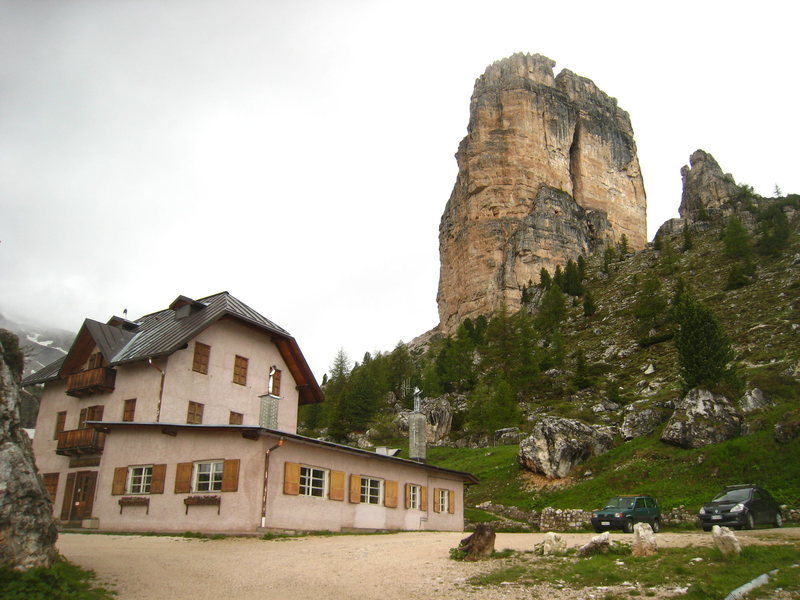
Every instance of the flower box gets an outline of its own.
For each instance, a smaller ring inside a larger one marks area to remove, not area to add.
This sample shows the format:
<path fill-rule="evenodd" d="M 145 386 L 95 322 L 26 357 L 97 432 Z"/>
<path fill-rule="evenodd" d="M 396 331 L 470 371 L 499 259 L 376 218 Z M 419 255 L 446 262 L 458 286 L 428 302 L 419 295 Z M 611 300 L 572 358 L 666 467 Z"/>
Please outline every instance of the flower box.
<path fill-rule="evenodd" d="M 120 507 L 120 514 L 122 514 L 123 508 L 127 506 L 145 506 L 147 510 L 146 509 L 146 514 L 149 514 L 149 508 L 150 498 L 145 496 L 136 496 L 134 497 L 123 497 L 118 500 L 118 503 Z"/>
<path fill-rule="evenodd" d="M 221 500 L 220 496 L 214 495 L 206 495 L 202 496 L 189 496 L 183 500 L 186 507 L 186 513 L 187 515 L 189 506 L 217 506 L 219 515 L 220 512 Z"/>

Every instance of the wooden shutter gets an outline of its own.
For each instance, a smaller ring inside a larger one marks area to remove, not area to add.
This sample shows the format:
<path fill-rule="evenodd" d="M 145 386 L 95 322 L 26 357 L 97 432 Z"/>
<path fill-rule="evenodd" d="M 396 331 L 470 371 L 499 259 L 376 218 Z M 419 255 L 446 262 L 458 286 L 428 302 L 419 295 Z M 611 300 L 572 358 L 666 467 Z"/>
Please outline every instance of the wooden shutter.
<path fill-rule="evenodd" d="M 411 507 L 411 488 L 412 484 L 408 483 L 406 483 L 404 488 L 405 494 L 405 504 L 404 504 L 406 509 L 410 509 Z"/>
<path fill-rule="evenodd" d="M 243 424 L 243 414 L 238 412 L 230 411 L 229 416 L 229 424 L 239 425 Z"/>
<path fill-rule="evenodd" d="M 67 413 L 66 411 L 62 411 L 57 413 L 56 418 L 56 422 L 54 434 L 53 439 L 57 439 L 59 434 L 65 430 L 65 425 Z"/>
<path fill-rule="evenodd" d="M 448 496 L 448 513 L 453 514 L 455 513 L 455 490 L 447 490 Z"/>
<path fill-rule="evenodd" d="M 384 505 L 389 508 L 396 508 L 398 505 L 398 482 L 394 481 L 386 480 L 384 483 Z"/>
<path fill-rule="evenodd" d="M 299 495 L 300 465 L 297 463 L 286 462 L 284 465 L 284 494 L 293 495 Z"/>
<path fill-rule="evenodd" d="M 433 493 L 434 496 L 433 501 L 433 508 L 434 512 L 439 513 L 440 511 L 439 496 L 440 498 L 440 489 L 438 488 L 434 488 Z"/>
<path fill-rule="evenodd" d="M 329 500 L 344 501 L 345 497 L 345 473 L 342 471 L 330 471 L 329 494 Z"/>
<path fill-rule="evenodd" d="M 230 459 L 224 460 L 223 467 L 223 475 L 221 489 L 222 492 L 236 492 L 238 489 L 238 481 L 239 475 L 240 459 Z"/>
<path fill-rule="evenodd" d="M 153 465 L 150 490 L 150 494 L 160 494 L 164 493 L 165 487 L 166 464 L 157 464 Z"/>
<path fill-rule="evenodd" d="M 82 408 L 79 414 L 79 418 L 78 429 L 82 429 L 85 428 L 85 423 L 87 420 L 88 408 Z"/>
<path fill-rule="evenodd" d="M 118 467 L 114 469 L 111 495 L 121 495 L 125 493 L 128 469 L 127 467 Z"/>
<path fill-rule="evenodd" d="M 361 487 L 361 475 L 350 474 L 350 479 L 349 502 L 352 503 L 360 503 Z"/>
<path fill-rule="evenodd" d="M 124 402 L 122 421 L 127 422 L 134 422 L 136 403 L 136 398 L 133 399 L 126 399 Z"/>
<path fill-rule="evenodd" d="M 421 510 L 426 511 L 428 510 L 427 499 L 427 486 L 421 486 L 420 493 L 420 506 Z"/>
<path fill-rule="evenodd" d="M 60 517 L 62 521 L 68 521 L 70 517 L 76 473 L 68 473 L 67 477 L 63 501 L 62 502 L 62 508 Z"/>
<path fill-rule="evenodd" d="M 42 479 L 46 490 L 47 491 L 51 501 L 54 505 L 57 492 L 59 478 L 60 474 L 58 473 L 47 473 L 42 475 Z"/>
<path fill-rule="evenodd" d="M 241 385 L 246 385 L 248 366 L 248 359 L 242 356 L 236 355 L 234 364 L 233 377 L 232 382 Z"/>
<path fill-rule="evenodd" d="M 191 482 L 193 467 L 193 463 L 189 462 L 187 463 L 178 463 L 176 469 L 174 493 L 191 493 Z"/>
<path fill-rule="evenodd" d="M 270 394 L 276 396 L 280 396 L 281 371 L 282 370 L 276 369 L 272 377 L 272 389 L 270 390 Z"/>
<path fill-rule="evenodd" d="M 207 375 L 208 371 L 210 352 L 210 346 L 199 342 L 195 342 L 192 370 Z"/>
<path fill-rule="evenodd" d="M 96 421 L 103 421 L 104 405 L 97 405 L 89 408 L 89 416 L 87 420 Z"/>

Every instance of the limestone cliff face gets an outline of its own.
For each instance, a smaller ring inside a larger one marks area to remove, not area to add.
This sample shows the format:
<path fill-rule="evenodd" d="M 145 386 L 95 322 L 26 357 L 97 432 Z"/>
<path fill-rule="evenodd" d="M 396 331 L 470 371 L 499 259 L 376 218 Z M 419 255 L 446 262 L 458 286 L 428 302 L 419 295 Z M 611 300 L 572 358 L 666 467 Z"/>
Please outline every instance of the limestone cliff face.
<path fill-rule="evenodd" d="M 690 156 L 690 166 L 682 166 L 681 171 L 683 186 L 682 196 L 679 212 L 682 218 L 696 220 L 701 209 L 711 213 L 724 212 L 724 205 L 737 195 L 739 188 L 731 174 L 724 174 L 721 168 L 712 155 L 702 150 L 697 150 Z"/>
<path fill-rule="evenodd" d="M 539 55 L 518 54 L 492 64 L 476 82 L 471 101 L 468 135 L 461 141 L 456 157 L 460 171 L 440 224 L 440 277 L 438 297 L 441 332 L 452 333 L 463 319 L 489 313 L 504 303 L 513 309 L 519 306 L 520 288 L 530 280 L 537 282 L 542 266 L 553 272 L 556 266 L 626 235 L 632 249 L 641 249 L 646 242 L 646 200 L 629 115 L 591 81 L 566 70 L 554 78 L 552 59 Z"/>

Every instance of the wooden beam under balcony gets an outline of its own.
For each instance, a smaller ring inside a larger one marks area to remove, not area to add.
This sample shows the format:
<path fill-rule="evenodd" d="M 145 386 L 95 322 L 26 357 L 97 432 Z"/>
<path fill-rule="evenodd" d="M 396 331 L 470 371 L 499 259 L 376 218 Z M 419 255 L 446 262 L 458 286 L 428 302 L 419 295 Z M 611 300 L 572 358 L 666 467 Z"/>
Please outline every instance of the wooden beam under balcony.
<path fill-rule="evenodd" d="M 73 457 L 88 455 L 99 455 L 103 451 L 106 434 L 98 431 L 92 428 L 83 428 L 85 429 L 67 430 L 58 434 L 56 454 Z"/>
<path fill-rule="evenodd" d="M 108 393 L 114 390 L 116 373 L 114 369 L 107 367 L 101 367 L 79 372 L 68 375 L 66 394 L 76 397 L 85 397 L 93 394 L 102 393 Z"/>

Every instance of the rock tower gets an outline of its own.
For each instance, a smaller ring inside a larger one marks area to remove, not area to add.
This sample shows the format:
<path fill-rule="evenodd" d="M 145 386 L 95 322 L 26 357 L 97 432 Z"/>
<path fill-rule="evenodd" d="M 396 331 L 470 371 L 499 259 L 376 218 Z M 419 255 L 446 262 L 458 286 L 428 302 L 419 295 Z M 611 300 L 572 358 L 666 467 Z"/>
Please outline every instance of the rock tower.
<path fill-rule="evenodd" d="M 566 70 L 553 77 L 554 61 L 544 56 L 519 53 L 490 65 L 475 84 L 471 100 L 468 133 L 455 153 L 460 171 L 440 223 L 440 278 L 437 298 L 441 333 L 452 334 L 464 318 L 493 313 L 502 303 L 513 309 L 519 307 L 522 285 L 538 281 L 542 266 L 550 271 L 581 254 L 588 254 L 625 234 L 632 249 L 641 249 L 646 242 L 646 199 L 629 115 L 591 81 Z"/>

